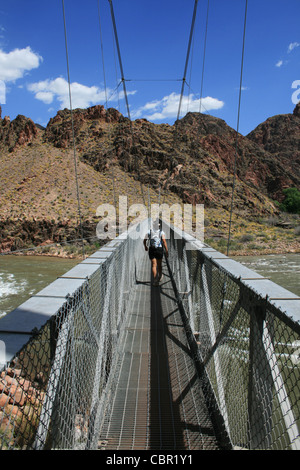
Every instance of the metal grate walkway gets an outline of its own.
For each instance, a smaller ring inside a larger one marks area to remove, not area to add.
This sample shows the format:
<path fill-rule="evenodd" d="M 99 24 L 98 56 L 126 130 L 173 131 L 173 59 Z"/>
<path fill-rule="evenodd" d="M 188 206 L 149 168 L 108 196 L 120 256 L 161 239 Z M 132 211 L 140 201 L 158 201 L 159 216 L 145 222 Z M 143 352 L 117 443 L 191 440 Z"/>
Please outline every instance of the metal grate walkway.
<path fill-rule="evenodd" d="M 116 387 L 109 401 L 109 408 L 100 435 L 101 447 L 110 450 L 146 450 L 155 449 L 214 450 L 219 448 L 204 400 L 193 360 L 191 356 L 180 314 L 166 266 L 163 266 L 164 277 L 159 287 L 152 287 L 150 278 L 151 272 L 149 260 L 146 255 L 130 302 L 128 320 L 125 328 L 122 352 L 115 377 Z"/>

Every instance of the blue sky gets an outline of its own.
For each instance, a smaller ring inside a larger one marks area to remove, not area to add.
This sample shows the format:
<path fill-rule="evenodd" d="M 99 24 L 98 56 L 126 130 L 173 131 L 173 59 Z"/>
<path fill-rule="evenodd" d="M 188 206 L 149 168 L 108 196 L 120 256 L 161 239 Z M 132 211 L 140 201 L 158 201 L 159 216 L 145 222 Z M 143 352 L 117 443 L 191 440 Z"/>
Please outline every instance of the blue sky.
<path fill-rule="evenodd" d="M 144 117 L 156 123 L 166 122 L 172 124 L 176 120 L 195 0 L 112 0 L 114 8 L 131 118 Z M 12 118 L 22 114 L 45 126 L 58 110 L 69 106 L 68 81 L 62 6 L 62 0 L 10 0 L 0 5 L 0 98 L 3 118 L 6 114 Z M 245 135 L 270 116 L 291 113 L 300 97 L 300 0 L 248 0 L 248 7 L 240 123 L 240 132 Z M 117 53 L 114 44 L 109 0 L 99 0 L 105 76 L 103 71 L 98 10 L 98 0 L 65 0 L 65 6 L 72 99 L 73 108 L 105 104 L 108 97 L 108 107 L 117 108 L 127 117 Z M 202 99 L 207 113 L 223 119 L 234 129 L 237 125 L 237 117 L 245 4 L 245 0 L 210 0 Z M 193 40 L 187 73 L 181 112 L 181 118 L 189 111 L 199 111 L 207 5 L 207 0 L 199 0 Z"/>

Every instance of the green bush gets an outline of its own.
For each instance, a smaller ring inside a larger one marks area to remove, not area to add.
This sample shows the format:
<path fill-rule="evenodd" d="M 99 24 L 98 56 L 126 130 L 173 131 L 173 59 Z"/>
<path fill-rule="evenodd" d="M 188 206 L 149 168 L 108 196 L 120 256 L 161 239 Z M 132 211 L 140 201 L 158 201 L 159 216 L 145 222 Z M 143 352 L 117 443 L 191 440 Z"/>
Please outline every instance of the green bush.
<path fill-rule="evenodd" d="M 300 214 L 300 192 L 298 189 L 294 188 L 288 188 L 282 191 L 284 192 L 285 198 L 280 207 L 283 211 L 287 212 Z"/>

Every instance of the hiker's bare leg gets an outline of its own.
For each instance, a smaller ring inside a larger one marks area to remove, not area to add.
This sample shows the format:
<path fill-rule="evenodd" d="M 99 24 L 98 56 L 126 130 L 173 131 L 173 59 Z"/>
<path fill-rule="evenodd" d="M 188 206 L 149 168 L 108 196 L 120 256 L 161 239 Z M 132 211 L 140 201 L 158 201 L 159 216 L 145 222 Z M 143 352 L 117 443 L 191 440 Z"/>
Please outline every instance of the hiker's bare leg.
<path fill-rule="evenodd" d="M 152 270 L 153 280 L 155 280 L 157 275 L 157 261 L 155 258 L 151 260 L 151 268 Z"/>
<path fill-rule="evenodd" d="M 162 275 L 162 259 L 158 259 L 157 262 L 157 271 L 158 279 L 160 279 Z"/>

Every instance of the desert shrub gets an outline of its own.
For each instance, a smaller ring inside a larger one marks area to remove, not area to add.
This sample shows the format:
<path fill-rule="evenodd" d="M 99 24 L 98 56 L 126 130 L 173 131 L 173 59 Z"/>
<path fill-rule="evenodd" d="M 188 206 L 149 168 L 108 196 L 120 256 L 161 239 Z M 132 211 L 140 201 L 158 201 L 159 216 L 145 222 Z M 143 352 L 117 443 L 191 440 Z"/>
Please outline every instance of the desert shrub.
<path fill-rule="evenodd" d="M 249 234 L 244 234 L 246 235 L 241 236 L 240 241 L 242 243 L 246 243 L 252 241 L 253 241 L 254 238 L 253 235 Z"/>

